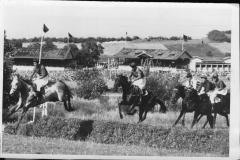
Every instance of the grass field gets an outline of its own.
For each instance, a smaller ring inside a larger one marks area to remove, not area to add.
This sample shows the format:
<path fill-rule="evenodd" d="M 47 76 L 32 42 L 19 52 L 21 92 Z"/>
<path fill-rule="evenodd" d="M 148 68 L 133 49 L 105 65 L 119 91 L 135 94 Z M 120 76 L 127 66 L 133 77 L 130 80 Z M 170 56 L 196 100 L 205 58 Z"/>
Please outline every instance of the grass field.
<path fill-rule="evenodd" d="M 112 145 L 101 144 L 85 141 L 71 141 L 63 139 L 54 139 L 42 137 L 24 137 L 20 135 L 10 135 L 5 133 L 3 136 L 3 153 L 47 154 L 64 154 L 79 155 L 77 154 L 86 155 L 101 155 L 124 156 L 195 156 L 193 157 L 200 156 L 200 157 L 204 156 L 208 157 L 209 156 L 215 157 L 216 156 L 229 156 L 217 153 L 208 154 L 198 153 L 191 153 L 190 151 L 172 150 L 167 149 L 163 148 L 159 149 L 143 146 L 136 146 L 132 145 L 128 146 L 122 145 Z M 102 100 L 97 100 L 91 101 L 80 99 L 75 97 L 72 102 L 73 106 L 76 110 L 70 113 L 64 110 L 63 104 L 58 103 L 54 106 L 57 107 L 64 112 L 67 118 L 78 118 L 84 120 L 103 120 L 111 122 L 118 122 L 130 124 L 137 124 L 138 119 L 138 115 L 130 116 L 124 116 L 124 119 L 120 119 L 116 103 L 118 97 L 112 97 L 108 99 Z M 143 123 L 144 124 L 155 126 L 162 126 L 168 128 L 174 123 L 176 119 L 179 114 L 178 112 L 169 112 L 165 114 L 156 112 L 154 113 L 148 113 L 147 118 Z M 177 128 L 187 129 L 189 128 L 193 117 L 193 113 L 187 113 L 185 120 L 185 127 L 182 127 L 180 123 L 177 126 Z M 226 125 L 226 121 L 224 117 L 218 115 L 217 120 L 216 129 L 227 129 Z M 206 119 L 207 118 L 203 118 L 194 128 L 194 130 L 201 128 Z M 49 105 L 49 109 L 55 105 Z M 37 112 L 41 112 L 41 110 L 37 108 Z"/>
<path fill-rule="evenodd" d="M 63 139 L 48 138 L 42 137 L 41 138 L 37 137 L 27 137 L 12 135 L 5 134 L 3 137 L 3 154 L 11 153 L 20 154 L 41 154 L 64 155 L 96 155 L 119 156 L 169 156 L 176 157 L 174 156 L 181 157 L 218 157 L 218 154 L 206 154 L 198 153 L 184 152 L 177 150 L 168 150 L 163 148 L 159 149 L 148 147 L 135 146 L 115 145 L 111 145 L 101 144 L 89 142 L 75 141 L 71 141 Z M 221 155 L 225 157 L 228 155 Z"/>
<path fill-rule="evenodd" d="M 213 156 L 211 157 L 220 156 L 228 156 L 228 155 L 217 153 L 208 154 L 198 153 L 193 153 L 189 151 L 176 150 L 172 150 L 164 148 L 159 149 L 143 146 L 136 146 L 132 145 L 128 146 L 122 145 L 113 145 L 101 144 L 85 141 L 71 141 L 63 139 L 54 139 L 43 137 L 25 137 L 18 135 L 11 135 L 4 133 L 2 141 L 3 141 L 2 149 L 3 153 L 15 153 L 38 154 L 51 154 L 92 155 L 132 156 L 201 156 Z M 118 122 L 126 124 L 132 124 L 137 125 L 138 119 L 138 114 L 131 116 L 126 116 L 122 119 L 120 119 L 118 111 L 117 101 L 121 99 L 121 94 L 113 94 L 116 96 L 111 96 L 111 94 L 107 94 L 108 96 L 102 96 L 101 98 L 89 101 L 74 96 L 71 103 L 75 110 L 74 112 L 66 112 L 61 102 L 53 103 L 49 103 L 48 109 L 55 108 L 64 113 L 66 118 L 75 118 L 83 120 L 91 120 L 95 121 L 100 120 L 110 122 Z M 153 113 L 149 112 L 146 119 L 142 124 L 153 126 L 160 126 L 166 128 L 170 128 L 177 118 L 180 112 L 168 112 L 164 114 L 157 112 Z M 193 113 L 187 113 L 185 117 L 185 127 L 181 126 L 181 120 L 176 127 L 185 130 L 189 130 L 193 117 Z M 227 129 L 226 120 L 223 116 L 217 115 L 216 130 Z M 205 116 L 194 126 L 193 130 L 200 130 L 206 120 Z M 70 82 L 66 82 L 71 88 L 75 88 L 76 84 Z M 228 80 L 224 79 L 228 87 L 230 84 Z M 113 85 L 113 82 L 108 82 L 109 87 Z M 41 112 L 41 108 L 37 108 L 36 111 Z M 177 107 L 181 104 L 179 102 L 174 106 Z M 206 129 L 210 129 L 209 125 L 207 125 Z M 33 111 L 34 110 L 30 109 L 29 114 Z"/>

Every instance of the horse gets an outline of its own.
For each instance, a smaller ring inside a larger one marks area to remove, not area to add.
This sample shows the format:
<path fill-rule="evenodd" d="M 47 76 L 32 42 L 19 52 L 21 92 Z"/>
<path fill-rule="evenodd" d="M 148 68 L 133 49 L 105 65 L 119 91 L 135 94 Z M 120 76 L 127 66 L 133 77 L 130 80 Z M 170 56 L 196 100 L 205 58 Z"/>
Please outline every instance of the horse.
<path fill-rule="evenodd" d="M 178 83 L 174 89 L 173 89 L 171 98 L 170 100 L 171 104 L 175 104 L 179 98 L 182 98 L 182 105 L 181 109 L 180 114 L 175 122 L 172 126 L 172 127 L 176 126 L 178 122 L 181 118 L 183 115 L 182 122 L 182 126 L 185 126 L 185 114 L 188 113 L 192 113 L 192 111 L 188 109 L 186 104 L 183 100 L 185 97 L 185 92 L 187 88 L 182 84 L 180 82 L 179 85 Z M 204 115 L 200 115 L 196 122 L 200 122 L 199 121 L 203 116 Z M 200 82 L 198 80 L 197 85 L 197 89 L 200 86 Z"/>
<path fill-rule="evenodd" d="M 120 74 L 116 77 L 113 89 L 115 91 L 117 91 L 118 87 L 122 87 L 123 92 L 122 96 L 122 100 L 118 103 L 119 110 L 119 114 L 121 119 L 123 118 L 121 107 L 122 105 L 126 105 L 131 106 L 130 110 L 128 114 L 131 115 L 135 114 L 136 110 L 133 110 L 134 108 L 138 106 L 139 108 L 139 119 L 138 123 L 139 123 L 145 120 L 148 112 L 154 108 L 154 107 L 157 103 L 161 106 L 160 108 L 160 112 L 165 113 L 166 113 L 167 109 L 164 103 L 164 102 L 157 98 L 151 93 L 153 92 L 148 91 L 147 90 L 148 94 L 143 96 L 142 98 L 142 102 L 140 105 L 138 104 L 139 100 L 139 87 L 132 85 L 132 83 L 130 82 L 128 82 L 128 77 L 124 76 Z"/>
<path fill-rule="evenodd" d="M 22 107 L 22 111 L 21 116 L 18 120 L 18 123 L 15 129 L 16 131 L 18 127 L 18 126 L 28 110 L 28 109 L 39 105 L 44 103 L 48 101 L 54 101 L 52 102 L 60 101 L 64 102 L 64 106 L 66 110 L 70 112 L 74 110 L 71 106 L 70 100 L 73 96 L 72 92 L 70 91 L 68 87 L 64 82 L 60 81 L 54 82 L 50 82 L 47 84 L 48 88 L 45 92 L 44 94 L 41 94 L 39 99 L 37 99 L 37 98 L 34 91 L 33 85 L 30 81 L 22 79 L 18 74 L 13 74 L 12 77 L 12 81 L 11 86 L 10 95 L 13 96 L 18 93 L 19 95 L 19 100 L 17 104 L 9 109 L 9 111 L 7 114 L 6 119 L 10 117 L 11 115 L 15 113 Z"/>
<path fill-rule="evenodd" d="M 212 113 L 214 113 L 213 126 L 215 128 L 217 114 L 224 116 L 226 119 L 227 126 L 229 127 L 229 123 L 228 114 L 230 114 L 230 93 L 226 93 L 228 94 L 226 96 L 218 95 L 217 95 L 221 100 L 220 102 L 216 103 L 213 104 Z M 224 112 L 223 109 L 224 105 L 227 105 L 227 112 Z M 206 124 L 207 126 L 208 121 L 209 120 L 207 120 L 202 128 L 205 128 Z"/>
<path fill-rule="evenodd" d="M 194 111 L 194 117 L 191 126 L 192 129 L 197 120 L 197 118 L 200 114 L 205 115 L 207 116 L 207 120 L 209 123 L 211 128 L 214 128 L 213 123 L 213 117 L 211 113 L 212 113 L 212 105 L 210 99 L 207 94 L 203 94 L 199 96 L 197 90 L 193 89 L 187 89 L 185 93 L 184 104 L 185 102 L 188 109 L 188 111 Z"/>

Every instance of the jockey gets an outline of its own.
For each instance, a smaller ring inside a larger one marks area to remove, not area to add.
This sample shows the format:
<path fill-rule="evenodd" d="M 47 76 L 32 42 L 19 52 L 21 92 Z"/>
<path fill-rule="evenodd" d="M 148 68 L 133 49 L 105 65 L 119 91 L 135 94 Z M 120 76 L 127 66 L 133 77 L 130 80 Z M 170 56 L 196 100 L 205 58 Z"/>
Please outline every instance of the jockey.
<path fill-rule="evenodd" d="M 37 95 L 37 97 L 39 97 L 41 92 L 42 87 L 46 85 L 48 82 L 48 77 L 49 79 L 48 73 L 44 65 L 40 64 L 38 64 L 38 60 L 36 59 L 34 59 L 33 62 L 34 66 L 32 74 L 30 78 L 32 80 L 33 77 L 35 73 L 37 73 L 37 77 L 38 78 L 34 79 L 34 82 L 37 86 L 37 90 L 35 91 Z"/>
<path fill-rule="evenodd" d="M 208 80 L 206 75 L 202 75 L 201 78 L 201 84 L 198 90 L 199 94 L 200 95 L 205 94 L 203 93 L 208 94 L 209 92 L 210 91 L 214 90 L 215 87 L 213 83 L 212 83 Z"/>
<path fill-rule="evenodd" d="M 196 90 L 197 86 L 197 80 L 193 78 L 191 73 L 189 71 L 186 76 L 187 78 L 187 82 L 186 80 L 185 86 L 188 88 L 192 88 Z"/>
<path fill-rule="evenodd" d="M 140 104 L 142 103 L 143 91 L 145 88 L 146 83 L 146 79 L 145 78 L 142 70 L 138 68 L 135 62 L 133 62 L 129 65 L 132 67 L 132 71 L 129 77 L 130 80 L 132 76 L 133 77 L 135 78 L 132 81 L 133 85 L 135 85 L 139 87 L 140 89 L 140 96 L 139 94 L 140 98 L 139 103 Z"/>
<path fill-rule="evenodd" d="M 215 102 L 214 101 L 217 96 L 221 96 L 220 97 L 223 103 L 224 104 L 224 97 L 227 93 L 227 88 L 224 82 L 218 78 L 218 74 L 216 72 L 212 77 L 214 83 L 216 87 L 213 93 L 213 95 L 212 93 L 210 97 L 211 101 Z M 224 110 L 226 113 L 227 109 L 225 104 L 224 106 Z"/>

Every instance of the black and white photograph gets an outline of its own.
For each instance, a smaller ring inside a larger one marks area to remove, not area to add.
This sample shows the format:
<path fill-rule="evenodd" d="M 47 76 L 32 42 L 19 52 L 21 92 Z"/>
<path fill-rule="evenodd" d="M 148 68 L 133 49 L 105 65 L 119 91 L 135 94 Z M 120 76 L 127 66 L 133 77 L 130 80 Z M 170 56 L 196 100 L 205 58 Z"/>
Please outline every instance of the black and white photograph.
<path fill-rule="evenodd" d="M 132 2 L 62 1 L 26 1 L 2 1 L 1 5 L 2 13 L 1 20 L 2 44 L 1 93 L 1 157 L 6 158 L 87 158 L 150 159 L 187 157 L 204 158 L 240 158 L 239 89 L 239 4 L 191 3 Z"/>

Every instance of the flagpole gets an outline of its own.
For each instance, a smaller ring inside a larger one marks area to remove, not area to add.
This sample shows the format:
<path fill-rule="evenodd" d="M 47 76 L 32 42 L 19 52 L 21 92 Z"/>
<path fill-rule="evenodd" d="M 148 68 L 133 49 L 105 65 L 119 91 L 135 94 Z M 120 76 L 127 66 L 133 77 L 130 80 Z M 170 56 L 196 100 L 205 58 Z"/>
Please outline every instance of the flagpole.
<path fill-rule="evenodd" d="M 41 62 L 41 58 L 42 46 L 43 37 L 42 35 L 41 40 L 40 52 L 39 59 L 39 65 Z"/>

